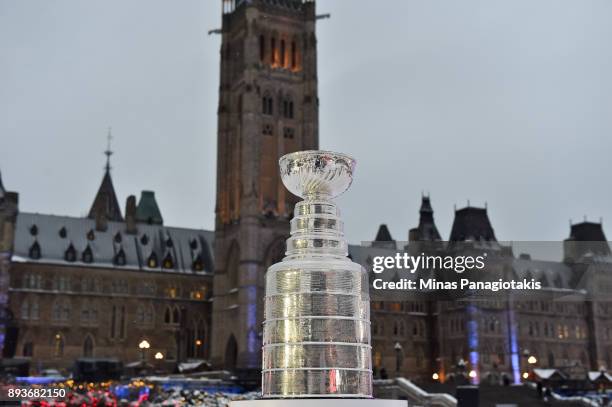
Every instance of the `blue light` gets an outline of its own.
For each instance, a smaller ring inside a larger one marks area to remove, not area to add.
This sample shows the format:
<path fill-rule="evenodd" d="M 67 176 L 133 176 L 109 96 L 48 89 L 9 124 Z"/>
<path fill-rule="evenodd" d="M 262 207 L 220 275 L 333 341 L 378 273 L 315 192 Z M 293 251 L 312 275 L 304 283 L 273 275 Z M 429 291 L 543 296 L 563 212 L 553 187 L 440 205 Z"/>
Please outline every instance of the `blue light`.
<path fill-rule="evenodd" d="M 478 324 L 476 316 L 478 310 L 476 306 L 472 304 L 468 304 L 466 308 L 468 320 L 467 328 L 469 356 L 470 368 L 477 374 L 473 377 L 469 377 L 472 384 L 479 384 L 480 377 L 479 370 L 479 357 L 478 348 L 479 344 L 478 329 Z"/>
<path fill-rule="evenodd" d="M 521 384 L 520 366 L 520 362 L 517 329 L 514 319 L 514 312 L 511 304 L 509 312 L 509 324 L 510 342 L 511 360 L 511 364 L 513 375 L 513 380 L 514 384 Z"/>

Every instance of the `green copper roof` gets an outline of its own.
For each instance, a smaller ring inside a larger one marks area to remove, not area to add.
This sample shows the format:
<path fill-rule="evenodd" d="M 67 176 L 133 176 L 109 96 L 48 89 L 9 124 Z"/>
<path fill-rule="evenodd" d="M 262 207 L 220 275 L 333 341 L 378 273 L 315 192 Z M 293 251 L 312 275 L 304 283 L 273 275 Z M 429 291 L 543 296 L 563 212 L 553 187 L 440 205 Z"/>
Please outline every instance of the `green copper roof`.
<path fill-rule="evenodd" d="M 150 224 L 156 224 L 163 225 L 163 219 L 159 208 L 156 201 L 155 196 L 153 191 L 142 191 L 141 196 L 136 209 L 136 221 L 138 222 Z"/>

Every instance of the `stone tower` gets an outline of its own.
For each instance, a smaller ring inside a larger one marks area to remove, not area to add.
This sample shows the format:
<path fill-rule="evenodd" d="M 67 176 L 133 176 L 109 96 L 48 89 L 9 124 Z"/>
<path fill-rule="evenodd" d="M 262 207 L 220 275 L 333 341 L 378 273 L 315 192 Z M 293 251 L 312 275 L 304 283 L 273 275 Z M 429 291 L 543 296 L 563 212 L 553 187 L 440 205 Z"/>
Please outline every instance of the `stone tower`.
<path fill-rule="evenodd" d="M 253 378 L 261 368 L 262 325 L 265 269 L 283 257 L 294 203 L 298 200 L 284 188 L 279 176 L 278 158 L 286 153 L 318 148 L 317 56 L 315 30 L 315 2 L 298 0 L 223 0 L 221 57 L 218 118 L 217 185 L 215 241 L 215 266 L 213 312 L 212 364 Z"/>
<path fill-rule="evenodd" d="M 14 350 L 14 339 L 15 334 L 13 326 L 14 320 L 8 308 L 9 300 L 8 296 L 9 288 L 9 267 L 13 250 L 15 230 L 15 225 L 18 212 L 18 193 L 5 190 L 0 173 L 0 357 L 8 357 L 13 356 Z"/>

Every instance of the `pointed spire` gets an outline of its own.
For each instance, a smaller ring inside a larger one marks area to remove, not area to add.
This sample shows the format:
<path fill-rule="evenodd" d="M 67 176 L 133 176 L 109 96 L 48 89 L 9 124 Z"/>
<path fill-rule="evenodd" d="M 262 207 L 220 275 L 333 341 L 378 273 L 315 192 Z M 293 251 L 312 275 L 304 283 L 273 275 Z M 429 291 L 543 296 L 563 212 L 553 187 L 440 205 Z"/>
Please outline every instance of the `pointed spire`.
<path fill-rule="evenodd" d="M 394 241 L 386 224 L 380 224 L 379 229 L 375 238 L 375 241 L 380 242 L 387 242 Z"/>
<path fill-rule="evenodd" d="M 412 240 L 419 241 L 439 241 L 441 238 L 434 221 L 433 208 L 431 204 L 430 193 L 426 195 L 422 194 L 422 200 L 419 212 L 420 215 L 418 227 L 412 230 Z"/>
<path fill-rule="evenodd" d="M 113 153 L 111 150 L 111 141 L 112 137 L 110 127 L 109 129 L 107 139 L 107 148 L 104 153 L 107 157 L 105 168 L 105 172 L 101 184 L 95 197 L 88 216 L 91 219 L 96 219 L 100 226 L 104 225 L 104 220 L 115 221 L 123 221 L 120 208 L 110 173 L 110 157 Z"/>
<path fill-rule="evenodd" d="M 107 141 L 107 148 L 104 152 L 104 153 L 107 157 L 105 169 L 106 173 L 110 172 L 110 158 L 113 153 L 111 149 L 112 133 L 112 128 L 110 127 L 108 128 Z"/>

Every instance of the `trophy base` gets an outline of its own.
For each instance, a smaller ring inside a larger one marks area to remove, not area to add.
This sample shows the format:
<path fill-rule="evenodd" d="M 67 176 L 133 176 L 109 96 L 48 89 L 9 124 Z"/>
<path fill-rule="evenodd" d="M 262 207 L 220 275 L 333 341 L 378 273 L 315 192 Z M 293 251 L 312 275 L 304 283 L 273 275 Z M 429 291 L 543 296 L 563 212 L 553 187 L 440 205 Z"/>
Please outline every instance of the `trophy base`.
<path fill-rule="evenodd" d="M 321 398 L 317 399 L 266 399 L 256 400 L 234 401 L 229 403 L 229 407 L 321 407 L 323 402 L 325 406 L 334 407 L 408 407 L 407 401 L 403 400 L 371 399 L 350 399 L 328 398 Z"/>

